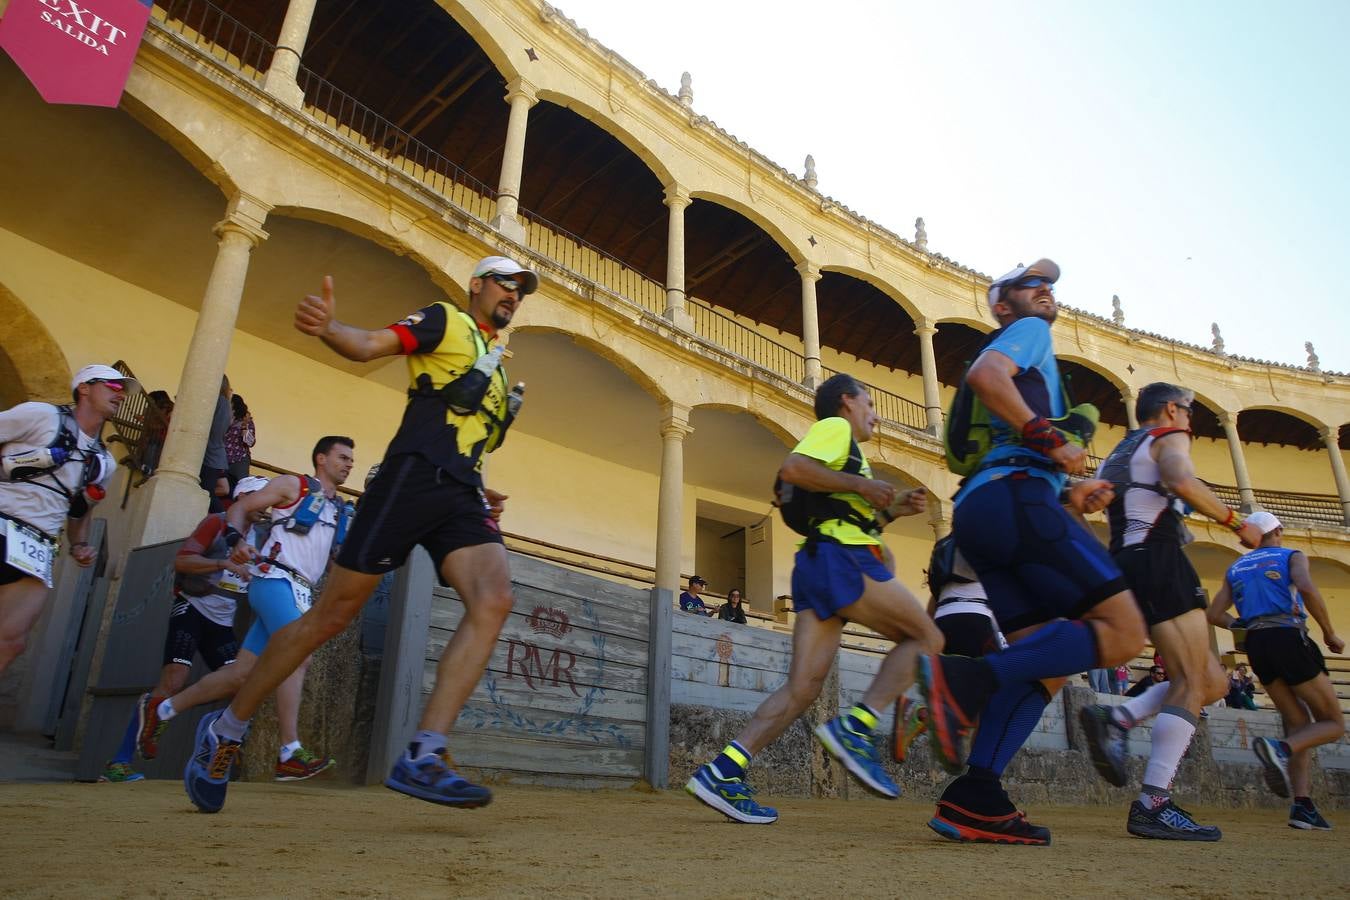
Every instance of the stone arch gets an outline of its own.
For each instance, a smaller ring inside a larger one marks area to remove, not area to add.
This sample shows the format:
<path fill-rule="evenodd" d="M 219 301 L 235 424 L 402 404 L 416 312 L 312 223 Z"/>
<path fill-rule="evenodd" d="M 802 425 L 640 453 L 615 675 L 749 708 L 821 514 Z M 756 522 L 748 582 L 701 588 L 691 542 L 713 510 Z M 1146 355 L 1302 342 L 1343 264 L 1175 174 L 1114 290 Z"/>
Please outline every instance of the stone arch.
<path fill-rule="evenodd" d="M 735 199 L 721 192 L 691 187 L 690 192 L 691 199 L 703 200 L 734 211 L 761 229 L 772 238 L 779 247 L 787 253 L 795 266 L 806 260 L 806 254 L 783 230 L 779 225 L 754 206 Z"/>
<path fill-rule="evenodd" d="M 69 402 L 72 372 L 63 351 L 42 322 L 17 295 L 0 282 L 0 408 L 7 408 L 22 402 L 36 400 L 57 403 Z"/>
<path fill-rule="evenodd" d="M 936 325 L 947 323 L 963 325 L 984 334 L 988 334 L 998 327 L 994 324 L 978 318 L 965 316 L 947 316 L 936 319 L 934 323 Z"/>
<path fill-rule="evenodd" d="M 892 283 L 875 274 L 851 266 L 840 264 L 828 264 L 821 267 L 822 272 L 836 272 L 868 283 L 894 301 L 916 322 L 922 317 L 922 313 L 914 302 Z"/>
<path fill-rule="evenodd" d="M 1087 369 L 1107 380 L 1121 392 L 1122 396 L 1129 386 L 1125 379 L 1099 362 L 1084 355 L 1056 351 L 1055 356 L 1060 359 L 1070 361 Z"/>
<path fill-rule="evenodd" d="M 181 156 L 206 179 L 217 187 L 225 198 L 233 197 L 239 190 L 239 183 L 220 160 L 214 157 L 177 123 L 165 117 L 145 99 L 127 90 L 120 105 L 136 122 L 161 139 Z"/>
<path fill-rule="evenodd" d="M 723 402 L 708 402 L 695 405 L 691 410 L 714 410 L 732 413 L 749 415 L 762 427 L 780 441 L 787 448 L 793 447 L 800 438 L 793 435 L 791 431 L 770 415 L 752 405 L 748 406 Z"/>
<path fill-rule="evenodd" d="M 462 3 L 451 0 L 436 0 L 437 4 L 470 36 L 506 80 L 509 81 L 521 74 L 519 68 L 512 63 L 510 54 L 494 30 L 486 26 L 487 17 L 475 14 Z"/>
<path fill-rule="evenodd" d="M 538 98 L 572 111 L 616 139 L 645 164 L 662 185 L 668 185 L 676 180 L 669 165 L 654 151 L 616 121 L 599 110 L 573 97 L 541 86 L 537 92 Z"/>
<path fill-rule="evenodd" d="M 612 343 L 603 341 L 557 322 L 531 322 L 511 327 L 511 336 L 531 333 L 554 334 L 566 336 L 583 349 L 613 365 L 636 384 L 640 389 L 659 404 L 669 403 L 672 398 L 656 379 L 637 361 L 627 355 Z"/>
<path fill-rule="evenodd" d="M 1240 407 L 1236 412 L 1268 412 L 1282 414 L 1299 420 L 1319 430 L 1328 427 L 1327 423 L 1320 420 L 1310 414 L 1292 407 L 1276 404 L 1254 404 Z"/>

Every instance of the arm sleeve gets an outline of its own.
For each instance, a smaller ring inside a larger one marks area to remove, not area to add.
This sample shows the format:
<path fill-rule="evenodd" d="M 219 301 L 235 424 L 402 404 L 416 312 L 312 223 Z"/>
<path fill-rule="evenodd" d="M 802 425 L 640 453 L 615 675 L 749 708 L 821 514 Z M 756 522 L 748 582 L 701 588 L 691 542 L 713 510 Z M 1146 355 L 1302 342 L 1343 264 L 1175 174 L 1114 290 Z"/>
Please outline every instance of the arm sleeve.
<path fill-rule="evenodd" d="M 38 443 L 45 422 L 53 435 L 59 426 L 59 414 L 53 405 L 34 402 L 24 402 L 0 413 L 0 445 L 22 440 Z"/>
<path fill-rule="evenodd" d="M 1038 364 L 1051 353 L 1050 325 L 1043 320 L 1032 316 L 1017 320 L 1006 328 L 981 354 L 993 350 L 1005 355 L 1017 365 L 1020 371 L 1024 371 Z"/>
<path fill-rule="evenodd" d="M 440 344 L 444 337 L 448 321 L 445 307 L 438 303 L 423 308 L 387 327 L 397 335 L 400 341 L 402 355 L 431 352 Z"/>
<path fill-rule="evenodd" d="M 204 555 L 206 551 L 226 527 L 224 517 L 219 515 L 210 515 L 203 520 L 186 540 L 176 555 L 180 557 L 195 555 Z"/>
<path fill-rule="evenodd" d="M 814 423 L 801 441 L 794 448 L 792 452 L 815 459 L 830 468 L 839 470 L 848 457 L 851 435 L 851 427 L 846 419 L 839 417 L 831 417 Z"/>

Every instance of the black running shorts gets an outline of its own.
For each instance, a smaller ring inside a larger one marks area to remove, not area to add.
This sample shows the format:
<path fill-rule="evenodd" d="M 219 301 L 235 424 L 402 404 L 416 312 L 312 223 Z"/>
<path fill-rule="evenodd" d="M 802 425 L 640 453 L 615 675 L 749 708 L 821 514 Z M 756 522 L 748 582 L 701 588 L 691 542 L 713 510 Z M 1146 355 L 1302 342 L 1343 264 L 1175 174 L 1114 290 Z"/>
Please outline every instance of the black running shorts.
<path fill-rule="evenodd" d="M 1126 582 L 1133 593 L 1149 627 L 1178 617 L 1192 610 L 1207 608 L 1206 595 L 1196 571 L 1178 544 L 1158 542 L 1141 544 L 1128 547 L 1115 554 L 1114 559 L 1124 575 Z"/>
<path fill-rule="evenodd" d="M 1290 687 L 1306 682 L 1327 672 L 1321 651 L 1312 638 L 1298 628 L 1291 627 L 1256 628 L 1247 632 L 1245 646 L 1253 671 L 1264 686 L 1281 679 Z"/>
<path fill-rule="evenodd" d="M 953 613 L 937 617 L 933 622 L 945 636 L 944 654 L 972 657 L 981 657 L 989 653 L 997 652 L 1000 648 L 997 631 L 991 617 L 978 613 Z"/>
<path fill-rule="evenodd" d="M 367 574 L 382 574 L 401 566 L 414 546 L 421 545 L 429 552 L 440 578 L 441 563 L 449 553 L 460 548 L 491 543 L 503 543 L 496 521 L 489 516 L 480 488 L 456 480 L 418 455 L 406 454 L 386 459 L 359 503 L 352 526 L 338 554 L 337 563 L 345 568 Z"/>
<path fill-rule="evenodd" d="M 176 596 L 169 621 L 163 656 L 163 665 L 178 664 L 190 667 L 197 651 L 212 671 L 234 662 L 238 653 L 238 642 L 232 627 L 213 622 L 180 596 Z"/>

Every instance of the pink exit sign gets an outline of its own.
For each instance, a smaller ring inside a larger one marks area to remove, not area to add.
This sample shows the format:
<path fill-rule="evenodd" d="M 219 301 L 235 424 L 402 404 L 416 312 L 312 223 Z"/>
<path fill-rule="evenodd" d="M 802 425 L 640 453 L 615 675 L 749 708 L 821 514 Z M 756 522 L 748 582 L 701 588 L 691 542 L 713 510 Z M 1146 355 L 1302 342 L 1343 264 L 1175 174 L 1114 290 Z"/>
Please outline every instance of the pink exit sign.
<path fill-rule="evenodd" d="M 0 19 L 0 43 L 47 102 L 112 107 L 118 105 L 150 14 L 151 0 L 11 0 Z"/>

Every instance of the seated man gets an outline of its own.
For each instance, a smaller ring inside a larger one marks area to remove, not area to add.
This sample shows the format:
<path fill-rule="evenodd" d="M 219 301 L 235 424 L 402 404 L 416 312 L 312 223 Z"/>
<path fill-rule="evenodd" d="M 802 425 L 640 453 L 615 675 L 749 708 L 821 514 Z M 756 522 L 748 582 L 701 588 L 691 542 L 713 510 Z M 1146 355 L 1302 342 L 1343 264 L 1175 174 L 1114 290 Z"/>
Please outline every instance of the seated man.
<path fill-rule="evenodd" d="M 689 579 L 688 589 L 680 594 L 679 601 L 681 610 L 705 617 L 712 617 L 712 612 L 706 606 L 700 596 L 707 583 L 701 576 L 695 575 Z"/>
<path fill-rule="evenodd" d="M 1230 674 L 1228 679 L 1229 689 L 1224 701 L 1228 707 L 1251 710 L 1255 710 L 1259 708 L 1254 700 L 1255 686 L 1253 677 L 1249 673 L 1246 664 L 1238 664 L 1235 670 Z"/>

